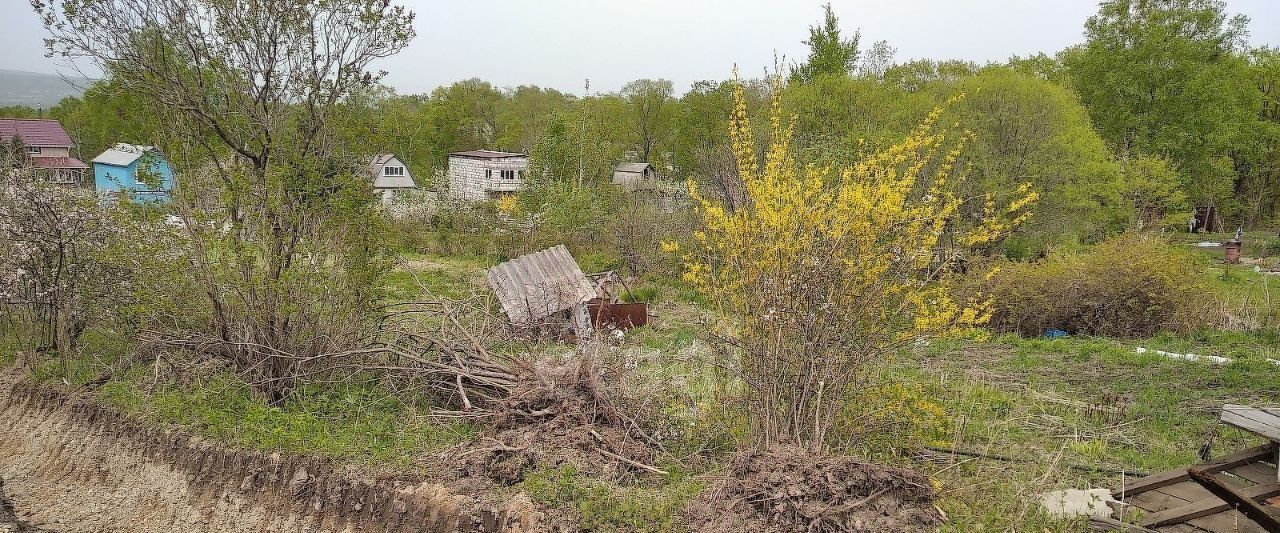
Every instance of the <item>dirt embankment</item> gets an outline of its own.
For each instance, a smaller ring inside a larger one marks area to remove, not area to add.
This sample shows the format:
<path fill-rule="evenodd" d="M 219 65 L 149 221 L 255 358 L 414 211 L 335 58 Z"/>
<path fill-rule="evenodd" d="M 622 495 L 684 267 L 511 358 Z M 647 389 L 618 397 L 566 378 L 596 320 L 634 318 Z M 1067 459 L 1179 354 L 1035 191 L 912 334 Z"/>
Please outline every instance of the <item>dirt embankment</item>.
<path fill-rule="evenodd" d="M 322 458 L 230 449 L 181 431 L 160 429 L 138 422 L 84 398 L 75 397 L 45 386 L 0 379 L 0 471 L 6 503 L 0 513 L 0 532 L 41 531 L 64 533 L 134 532 L 336 532 L 525 532 L 538 530 L 538 513 L 523 496 L 498 504 L 451 493 L 447 487 L 418 480 L 377 480 Z"/>

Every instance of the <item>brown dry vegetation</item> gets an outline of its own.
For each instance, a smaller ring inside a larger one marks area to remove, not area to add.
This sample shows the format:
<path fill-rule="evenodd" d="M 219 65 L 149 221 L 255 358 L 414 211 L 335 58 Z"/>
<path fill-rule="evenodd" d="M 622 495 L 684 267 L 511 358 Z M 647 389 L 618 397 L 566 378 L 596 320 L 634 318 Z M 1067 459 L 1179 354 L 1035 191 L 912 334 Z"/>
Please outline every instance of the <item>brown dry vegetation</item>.
<path fill-rule="evenodd" d="M 748 450 L 738 453 L 730 460 L 727 473 L 691 503 L 685 514 L 694 530 L 718 533 L 753 533 L 767 531 L 786 533 L 830 532 L 933 531 L 943 522 L 942 512 L 934 505 L 936 492 L 925 475 L 919 471 L 870 463 L 847 457 L 814 454 L 797 447 L 780 447 L 767 450 Z"/>

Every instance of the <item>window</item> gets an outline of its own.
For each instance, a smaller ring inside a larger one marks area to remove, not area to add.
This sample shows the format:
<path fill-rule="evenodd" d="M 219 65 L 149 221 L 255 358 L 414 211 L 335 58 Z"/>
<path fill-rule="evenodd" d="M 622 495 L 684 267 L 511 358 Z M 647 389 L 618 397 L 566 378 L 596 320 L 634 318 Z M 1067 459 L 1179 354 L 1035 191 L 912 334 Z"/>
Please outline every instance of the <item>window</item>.
<path fill-rule="evenodd" d="M 486 180 L 491 180 L 492 178 L 492 170 L 490 169 L 486 169 L 485 172 L 485 176 Z"/>
<path fill-rule="evenodd" d="M 384 176 L 405 176 L 405 167 L 399 166 L 385 166 L 384 169 Z"/>
<path fill-rule="evenodd" d="M 516 170 L 501 170 L 501 178 L 505 180 L 514 180 L 516 177 Z"/>
<path fill-rule="evenodd" d="M 40 154 L 41 152 L 41 147 L 35 146 L 27 146 L 26 150 L 28 154 Z"/>

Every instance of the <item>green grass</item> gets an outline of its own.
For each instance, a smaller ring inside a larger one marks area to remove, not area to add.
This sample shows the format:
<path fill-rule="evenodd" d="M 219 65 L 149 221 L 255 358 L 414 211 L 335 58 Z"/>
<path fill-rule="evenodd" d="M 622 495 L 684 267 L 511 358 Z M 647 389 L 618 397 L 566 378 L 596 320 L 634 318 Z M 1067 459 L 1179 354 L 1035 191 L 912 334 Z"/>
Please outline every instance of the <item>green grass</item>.
<path fill-rule="evenodd" d="M 952 468 L 918 463 L 944 484 L 942 505 L 952 519 L 948 530 L 1058 530 L 1081 527 L 1082 523 L 1051 520 L 1032 505 L 1035 493 L 1066 488 L 1095 488 L 1119 485 L 1119 475 L 1079 471 L 1065 465 L 1157 472 L 1197 461 L 1196 453 L 1211 431 L 1217 428 L 1216 455 L 1254 444 L 1257 438 L 1217 424 L 1214 411 L 1224 403 L 1265 404 L 1280 396 L 1280 369 L 1257 359 L 1243 359 L 1226 366 L 1174 361 L 1156 355 L 1135 353 L 1130 345 L 1102 339 L 1078 338 L 1048 340 L 1002 337 L 988 343 L 939 343 L 891 372 L 922 385 L 949 413 L 949 440 L 956 448 L 1028 459 L 1027 464 L 965 459 Z"/>
<path fill-rule="evenodd" d="M 630 531 L 669 532 L 688 531 L 679 518 L 683 508 L 703 487 L 703 482 L 697 478 L 675 474 L 667 478 L 657 487 L 622 487 L 580 474 L 571 465 L 558 468 L 537 470 L 528 474 L 518 487 L 526 492 L 534 501 L 548 506 L 573 509 L 578 519 L 578 526 L 585 531 Z"/>
<path fill-rule="evenodd" d="M 128 366 L 94 392 L 104 404 L 154 423 L 179 425 L 205 437 L 250 449 L 320 455 L 363 464 L 412 469 L 422 454 L 474 438 L 478 430 L 468 423 L 442 423 L 428 418 L 430 407 L 426 399 L 390 391 L 371 378 L 355 376 L 340 383 L 316 383 L 299 388 L 282 406 L 269 406 L 242 381 L 229 372 L 205 364 L 178 374 L 170 374 L 171 367 L 160 363 L 161 377 L 151 359 Z M 36 380 L 78 386 L 123 366 L 122 358 L 131 350 L 130 344 L 111 331 L 89 330 L 82 340 L 82 355 L 63 360 L 52 356 L 35 365 L 33 375 Z"/>
<path fill-rule="evenodd" d="M 481 258 L 456 258 L 417 254 L 407 254 L 402 256 L 400 265 L 384 277 L 384 282 L 388 301 L 404 301 L 427 297 L 441 297 L 455 299 L 465 298 L 480 290 L 487 290 L 483 280 L 484 269 L 493 264 Z"/>
<path fill-rule="evenodd" d="M 409 467 L 424 453 L 474 438 L 477 429 L 466 423 L 441 424 L 428 419 L 425 410 L 401 399 L 371 381 L 307 386 L 298 391 L 282 406 L 268 406 L 242 381 L 223 371 L 182 385 L 164 383 L 148 391 L 150 378 L 146 369 L 136 368 L 121 379 L 113 380 L 100 389 L 99 396 L 108 404 L 155 422 L 181 425 L 209 438 L 252 449 L 322 455 L 361 463 Z"/>

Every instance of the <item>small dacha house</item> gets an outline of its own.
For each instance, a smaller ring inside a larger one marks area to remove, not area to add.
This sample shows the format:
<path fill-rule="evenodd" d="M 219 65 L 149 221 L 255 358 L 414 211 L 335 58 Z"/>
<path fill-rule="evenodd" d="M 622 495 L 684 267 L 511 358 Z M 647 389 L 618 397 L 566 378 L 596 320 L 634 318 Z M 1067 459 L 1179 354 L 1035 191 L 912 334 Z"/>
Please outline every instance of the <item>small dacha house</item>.
<path fill-rule="evenodd" d="M 58 121 L 49 119 L 12 119 L 2 118 L 0 122 L 0 142 L 21 144 L 21 149 L 32 166 L 40 169 L 53 182 L 78 186 L 83 185 L 85 171 L 89 166 L 71 155 L 74 144 L 70 137 Z"/>
<path fill-rule="evenodd" d="M 399 195 L 409 191 L 417 190 L 419 187 L 410 172 L 407 165 L 400 160 L 393 154 L 377 154 L 371 161 L 367 172 L 373 181 L 373 187 L 380 197 L 383 204 L 390 204 Z"/>
<path fill-rule="evenodd" d="M 655 184 L 657 177 L 656 171 L 650 163 L 640 163 L 624 162 L 617 165 L 613 174 L 612 183 L 630 189 L 643 189 L 652 188 Z"/>
<path fill-rule="evenodd" d="M 450 197 L 465 201 L 483 201 L 523 190 L 529 162 L 529 158 L 527 154 L 484 150 L 449 153 L 447 170 Z"/>
<path fill-rule="evenodd" d="M 93 159 L 94 171 L 94 186 L 99 195 L 103 197 L 124 193 L 132 196 L 135 200 L 145 202 L 168 202 L 174 185 L 174 175 L 171 167 L 164 154 L 154 147 L 122 143 L 118 143 Z"/>

